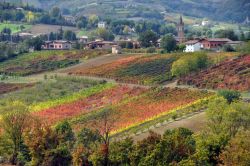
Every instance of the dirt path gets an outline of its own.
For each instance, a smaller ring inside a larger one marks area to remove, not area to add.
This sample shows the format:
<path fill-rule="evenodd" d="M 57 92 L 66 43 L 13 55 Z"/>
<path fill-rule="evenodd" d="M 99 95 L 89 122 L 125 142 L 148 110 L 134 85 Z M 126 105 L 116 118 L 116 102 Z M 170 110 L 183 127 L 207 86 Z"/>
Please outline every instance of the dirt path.
<path fill-rule="evenodd" d="M 155 128 L 152 130 L 150 130 L 159 134 L 163 135 L 166 130 L 168 129 L 172 129 L 176 128 L 183 127 L 190 129 L 194 132 L 198 132 L 202 130 L 204 128 L 206 121 L 206 114 L 205 112 L 201 112 L 201 113 L 196 114 L 190 117 L 189 117 L 179 120 L 173 122 L 157 128 Z M 132 137 L 135 141 L 139 141 L 143 139 L 148 137 L 149 136 L 149 132 L 144 132 L 146 133 L 140 133 L 142 134 L 132 136 Z"/>

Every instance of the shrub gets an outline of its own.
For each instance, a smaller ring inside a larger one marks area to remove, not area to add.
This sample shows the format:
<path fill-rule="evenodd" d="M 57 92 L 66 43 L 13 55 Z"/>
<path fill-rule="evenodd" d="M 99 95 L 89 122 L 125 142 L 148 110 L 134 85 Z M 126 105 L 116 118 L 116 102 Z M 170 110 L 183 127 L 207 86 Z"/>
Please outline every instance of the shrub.
<path fill-rule="evenodd" d="M 232 90 L 221 90 L 218 92 L 218 96 L 219 95 L 225 98 L 229 104 L 233 102 L 234 101 L 239 100 L 241 96 L 240 92 Z"/>
<path fill-rule="evenodd" d="M 151 48 L 148 48 L 146 52 L 149 53 L 155 53 L 156 51 L 157 50 L 153 47 L 149 47 Z"/>

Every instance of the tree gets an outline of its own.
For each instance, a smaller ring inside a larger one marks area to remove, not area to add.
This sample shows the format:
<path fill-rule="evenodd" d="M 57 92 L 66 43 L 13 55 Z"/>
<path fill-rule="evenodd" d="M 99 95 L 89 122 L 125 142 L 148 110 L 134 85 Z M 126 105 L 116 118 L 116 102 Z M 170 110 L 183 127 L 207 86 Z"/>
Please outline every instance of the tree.
<path fill-rule="evenodd" d="M 131 165 L 140 165 L 138 164 L 142 163 L 146 156 L 149 156 L 155 148 L 157 144 L 161 141 L 161 136 L 158 134 L 151 131 L 150 130 L 149 136 L 146 138 L 138 142 L 131 154 Z"/>
<path fill-rule="evenodd" d="M 101 140 L 101 144 L 100 145 L 95 153 L 91 155 L 91 161 L 97 164 L 97 165 L 100 164 L 105 166 L 109 165 L 109 157 L 110 151 L 109 153 L 111 133 L 115 125 L 115 121 L 117 120 L 118 116 L 114 114 L 112 109 L 106 108 L 101 114 L 101 116 L 93 122 L 93 126 L 99 131 Z"/>
<path fill-rule="evenodd" d="M 133 151 L 134 149 L 133 140 L 131 138 L 127 138 L 121 141 L 111 143 L 110 148 L 110 157 L 111 165 L 130 165 L 131 161 L 130 160 L 130 155 Z"/>
<path fill-rule="evenodd" d="M 145 48 L 149 47 L 156 46 L 156 45 L 158 38 L 157 34 L 154 32 L 150 30 L 148 30 L 140 34 L 139 39 L 140 42 L 142 47 L 147 47 Z"/>
<path fill-rule="evenodd" d="M 95 15 L 90 15 L 92 16 L 89 16 L 88 22 L 90 27 L 92 28 L 96 27 L 97 24 L 99 20 L 99 17 Z"/>
<path fill-rule="evenodd" d="M 54 130 L 49 126 L 47 124 L 43 124 L 40 120 L 36 120 L 32 125 L 32 127 L 25 135 L 25 141 L 30 151 L 31 157 L 32 155 L 31 165 L 59 165 L 68 166 L 71 164 L 72 156 L 71 156 L 69 147 L 65 144 L 65 140 L 67 140 L 70 129 L 67 128 L 69 127 L 65 127 L 65 124 L 61 125 L 55 130 Z"/>
<path fill-rule="evenodd" d="M 61 13 L 60 8 L 56 7 L 53 7 L 50 13 L 51 16 L 57 18 L 61 15 Z"/>
<path fill-rule="evenodd" d="M 28 107 L 24 104 L 18 101 L 16 101 L 8 103 L 8 105 L 2 108 L 3 112 L 5 112 L 6 113 L 2 116 L 1 125 L 8 139 L 9 138 L 10 139 L 13 146 L 11 160 L 12 165 L 17 163 L 17 156 L 21 149 L 21 145 L 23 138 L 23 134 L 29 123 L 29 116 Z"/>
<path fill-rule="evenodd" d="M 36 50 L 41 50 L 41 48 L 44 42 L 41 37 L 34 37 L 36 38 L 28 39 L 25 41 L 29 47 L 33 47 L 35 51 Z"/>
<path fill-rule="evenodd" d="M 235 50 L 231 45 L 227 44 L 226 43 L 223 47 L 223 51 L 228 52 L 234 52 Z"/>
<path fill-rule="evenodd" d="M 226 38 L 230 39 L 234 41 L 238 40 L 238 37 L 233 30 L 229 29 L 225 30 L 220 30 L 216 31 L 214 35 L 216 36 L 214 37 L 221 38 Z"/>
<path fill-rule="evenodd" d="M 11 33 L 11 29 L 9 28 L 5 28 L 7 27 L 3 28 L 4 29 L 0 32 L 3 33 L 10 35 Z"/>
<path fill-rule="evenodd" d="M 170 52 L 171 52 L 175 50 L 177 46 L 176 41 L 172 35 L 165 35 L 161 40 L 161 46 L 165 51 Z"/>
<path fill-rule="evenodd" d="M 108 41 L 113 41 L 115 37 L 112 32 L 109 31 L 104 28 L 99 28 L 96 30 L 96 34 L 98 37 Z"/>
<path fill-rule="evenodd" d="M 207 124 L 205 130 L 197 137 L 196 145 L 197 143 L 196 153 L 194 156 L 199 165 L 213 165 L 222 164 L 222 162 L 219 158 L 219 156 L 230 140 L 232 138 L 241 130 L 245 130 L 249 129 L 250 125 L 249 123 L 250 119 L 250 105 L 246 103 L 237 102 L 239 103 L 233 103 L 229 105 L 225 99 L 222 98 L 218 98 L 213 101 L 209 103 L 207 112 Z"/>
<path fill-rule="evenodd" d="M 220 154 L 220 158 L 222 161 L 224 165 L 239 165 L 246 166 L 249 164 L 250 158 L 250 136 L 250 131 L 248 130 L 244 131 L 240 131 L 235 137 L 230 140 L 224 151 Z"/>
<path fill-rule="evenodd" d="M 63 39 L 66 40 L 72 41 L 76 40 L 76 34 L 74 32 L 70 30 L 67 30 L 63 32 Z"/>
<path fill-rule="evenodd" d="M 142 165 L 167 165 L 177 163 L 183 160 L 188 158 L 190 156 L 195 153 L 195 140 L 193 136 L 192 137 L 193 132 L 188 129 L 183 128 L 179 128 L 177 129 L 171 130 L 167 130 L 164 134 L 161 140 L 155 147 L 151 152 L 151 153 L 147 155 L 141 164 Z"/>
<path fill-rule="evenodd" d="M 237 101 L 239 100 L 241 96 L 240 92 L 232 90 L 221 90 L 218 92 L 218 96 L 219 95 L 225 98 L 230 105 L 233 101 Z"/>
<path fill-rule="evenodd" d="M 190 73 L 191 72 L 195 72 L 202 69 L 206 68 L 209 64 L 209 60 L 207 55 L 205 53 L 201 52 L 199 53 L 194 53 L 187 55 L 181 57 L 172 64 L 171 72 L 173 76 L 178 76 L 178 77 L 186 75 Z"/>

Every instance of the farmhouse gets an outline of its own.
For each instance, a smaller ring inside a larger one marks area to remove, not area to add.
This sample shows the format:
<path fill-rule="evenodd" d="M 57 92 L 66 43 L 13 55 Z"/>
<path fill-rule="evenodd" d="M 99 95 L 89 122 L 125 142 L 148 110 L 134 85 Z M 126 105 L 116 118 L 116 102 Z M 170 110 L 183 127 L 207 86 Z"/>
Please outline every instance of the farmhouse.
<path fill-rule="evenodd" d="M 186 46 L 186 47 L 184 51 L 185 52 L 194 52 L 202 50 L 201 49 L 201 44 L 200 40 L 192 40 L 188 41 L 184 43 Z"/>
<path fill-rule="evenodd" d="M 84 44 L 88 42 L 88 36 L 80 36 L 82 37 L 78 37 L 80 38 L 78 39 L 80 43 L 83 43 Z"/>
<path fill-rule="evenodd" d="M 111 41 L 107 41 L 97 40 L 96 41 L 88 42 L 86 46 L 86 48 L 91 49 L 111 49 L 112 47 L 113 46 L 118 44 L 116 43 Z"/>
<path fill-rule="evenodd" d="M 72 43 L 69 41 L 59 40 L 55 40 L 57 41 L 45 41 L 45 43 L 42 47 L 42 49 L 49 50 L 68 50 L 72 48 Z"/>
<path fill-rule="evenodd" d="M 106 28 L 106 22 L 100 21 L 102 22 L 98 22 L 98 28 Z"/>
<path fill-rule="evenodd" d="M 121 47 L 117 45 L 113 45 L 115 46 L 112 46 L 112 54 L 120 54 L 121 52 Z"/>
<path fill-rule="evenodd" d="M 207 50 L 219 50 L 221 47 L 229 42 L 233 42 L 229 39 L 225 38 L 205 38 L 200 41 L 201 43 L 201 48 Z"/>

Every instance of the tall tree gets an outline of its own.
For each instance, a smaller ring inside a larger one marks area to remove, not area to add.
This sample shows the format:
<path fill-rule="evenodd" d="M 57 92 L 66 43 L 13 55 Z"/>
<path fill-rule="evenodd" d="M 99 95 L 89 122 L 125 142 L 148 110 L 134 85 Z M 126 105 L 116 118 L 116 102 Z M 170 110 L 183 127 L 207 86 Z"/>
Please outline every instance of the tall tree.
<path fill-rule="evenodd" d="M 25 130 L 28 126 L 29 122 L 29 116 L 28 107 L 24 104 L 23 103 L 18 101 L 14 101 L 14 102 L 7 103 L 9 104 L 1 109 L 6 113 L 2 116 L 1 124 L 2 128 L 3 128 L 4 132 L 11 141 L 13 145 L 13 150 L 11 158 L 11 162 L 12 164 L 16 164 L 17 162 L 17 156 L 19 151 L 20 153 L 21 144 L 23 139 L 23 135 Z"/>

